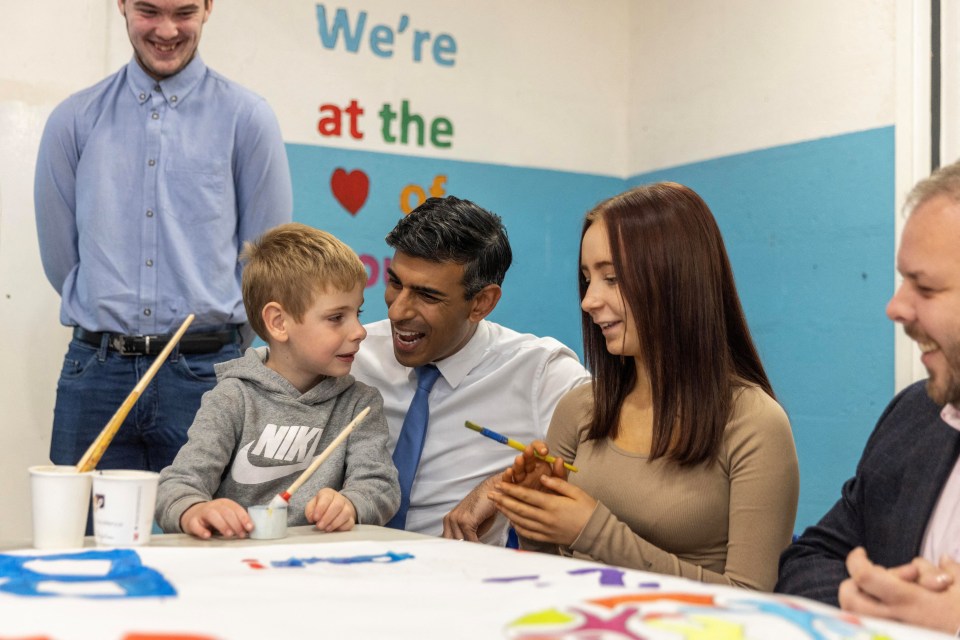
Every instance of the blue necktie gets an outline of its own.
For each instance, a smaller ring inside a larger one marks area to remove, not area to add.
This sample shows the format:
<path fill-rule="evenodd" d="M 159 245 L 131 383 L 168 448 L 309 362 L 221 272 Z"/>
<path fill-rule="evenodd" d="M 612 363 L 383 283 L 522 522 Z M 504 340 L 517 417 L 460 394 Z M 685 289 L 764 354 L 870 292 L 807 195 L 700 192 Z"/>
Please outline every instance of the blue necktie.
<path fill-rule="evenodd" d="M 385 526 L 401 530 L 405 528 L 407 514 L 410 504 L 410 493 L 423 449 L 429 416 L 428 396 L 440 373 L 436 366 L 431 364 L 416 368 L 418 379 L 417 388 L 403 423 L 393 456 L 393 460 L 398 472 L 398 476 L 401 493 L 401 502 L 398 512 Z"/>

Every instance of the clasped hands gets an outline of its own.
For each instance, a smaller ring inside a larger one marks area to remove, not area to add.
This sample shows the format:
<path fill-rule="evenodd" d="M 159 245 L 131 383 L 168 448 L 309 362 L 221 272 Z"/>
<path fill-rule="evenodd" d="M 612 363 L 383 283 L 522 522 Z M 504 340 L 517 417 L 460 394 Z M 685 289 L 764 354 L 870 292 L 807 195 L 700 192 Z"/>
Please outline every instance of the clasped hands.
<path fill-rule="evenodd" d="M 894 620 L 947 632 L 952 634 L 957 632 L 960 625 L 960 564 L 947 557 L 942 558 L 939 567 L 920 557 L 907 564 L 889 569 L 873 564 L 862 547 L 857 547 L 847 557 L 846 564 L 850 577 L 840 585 L 838 597 L 842 609 L 859 614 Z"/>
<path fill-rule="evenodd" d="M 253 529 L 253 524 L 246 510 L 235 501 L 225 498 L 220 498 L 195 504 L 182 513 L 180 520 L 181 530 L 200 539 L 209 539 L 213 534 L 218 534 L 225 538 L 245 538 Z M 326 532 L 351 530 L 356 522 L 356 511 L 351 501 L 340 493 L 330 488 L 323 488 L 306 504 L 305 513 L 308 522 L 314 523 L 317 529 Z"/>
<path fill-rule="evenodd" d="M 586 525 L 597 505 L 597 501 L 584 491 L 567 481 L 567 471 L 559 457 L 551 464 L 542 459 L 550 452 L 544 442 L 537 440 L 530 444 L 515 460 L 513 466 L 509 468 L 498 478 L 488 496 L 500 512 L 509 519 L 519 535 L 531 540 L 567 546 L 573 543 Z"/>

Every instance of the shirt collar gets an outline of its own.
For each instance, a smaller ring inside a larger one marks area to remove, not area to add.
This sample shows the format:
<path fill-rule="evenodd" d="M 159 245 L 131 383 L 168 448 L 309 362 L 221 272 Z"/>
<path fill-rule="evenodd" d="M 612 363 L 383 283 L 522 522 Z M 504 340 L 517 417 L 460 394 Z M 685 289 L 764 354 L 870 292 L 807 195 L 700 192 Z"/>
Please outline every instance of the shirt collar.
<path fill-rule="evenodd" d="M 200 82 L 207 72 L 207 67 L 197 52 L 188 65 L 175 75 L 158 81 L 150 77 L 139 64 L 134 55 L 127 65 L 127 72 L 128 84 L 138 102 L 142 104 L 149 100 L 156 87 L 160 88 L 159 93 L 171 108 L 175 108 Z"/>
<path fill-rule="evenodd" d="M 960 409 L 951 404 L 948 404 L 943 407 L 940 414 L 943 421 L 956 430 L 960 431 Z"/>
<path fill-rule="evenodd" d="M 472 337 L 459 351 L 433 364 L 439 369 L 443 378 L 452 388 L 456 388 L 463 380 L 483 359 L 488 350 L 490 339 L 490 334 L 487 320 L 482 320 L 478 325 Z"/>

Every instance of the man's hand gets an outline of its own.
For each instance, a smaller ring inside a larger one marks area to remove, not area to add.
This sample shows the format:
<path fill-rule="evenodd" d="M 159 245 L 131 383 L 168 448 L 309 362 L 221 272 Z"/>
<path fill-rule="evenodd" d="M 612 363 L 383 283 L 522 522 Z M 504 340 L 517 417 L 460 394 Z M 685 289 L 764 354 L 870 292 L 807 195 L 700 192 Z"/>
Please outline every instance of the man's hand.
<path fill-rule="evenodd" d="M 442 537 L 450 539 L 465 540 L 476 542 L 480 542 L 480 536 L 484 535 L 493 524 L 497 515 L 497 510 L 494 504 L 487 496 L 498 480 L 498 474 L 485 480 L 473 490 L 452 510 L 444 516 Z"/>
<path fill-rule="evenodd" d="M 236 502 L 225 498 L 221 498 L 209 501 L 197 503 L 188 508 L 182 515 L 180 519 L 181 530 L 200 539 L 208 539 L 216 532 L 226 538 L 245 538 L 253 528 L 253 524 L 246 510 Z"/>
<path fill-rule="evenodd" d="M 858 547 L 848 555 L 846 563 L 850 578 L 841 583 L 838 595 L 841 608 L 854 613 L 899 621 L 955 634 L 960 626 L 960 587 L 956 586 L 960 578 L 960 565 L 948 558 L 943 559 L 939 568 L 920 558 L 900 567 L 887 569 L 874 564 L 869 560 L 863 548 Z"/>

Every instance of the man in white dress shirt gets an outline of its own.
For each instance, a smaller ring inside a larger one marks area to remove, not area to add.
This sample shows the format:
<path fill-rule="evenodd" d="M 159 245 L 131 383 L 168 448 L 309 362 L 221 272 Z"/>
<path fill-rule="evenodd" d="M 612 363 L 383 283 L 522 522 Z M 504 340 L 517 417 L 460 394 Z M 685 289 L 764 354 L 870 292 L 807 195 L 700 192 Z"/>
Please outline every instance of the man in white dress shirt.
<path fill-rule="evenodd" d="M 510 465 L 517 452 L 465 428 L 467 419 L 525 443 L 544 437 L 557 401 L 570 389 L 590 380 L 575 353 L 555 339 L 521 334 L 485 319 L 500 301 L 502 282 L 513 258 L 501 219 L 471 202 L 452 197 L 431 198 L 401 220 L 385 240 L 396 251 L 388 271 L 389 279 L 385 295 L 389 319 L 366 325 L 368 335 L 353 364 L 352 375 L 382 391 L 393 450 L 417 386 L 416 367 L 432 364 L 441 372 L 429 395 L 429 420 L 420 459 L 413 480 L 404 528 L 410 531 L 502 545 L 506 538 L 506 523 L 486 497 L 496 476 Z"/>

